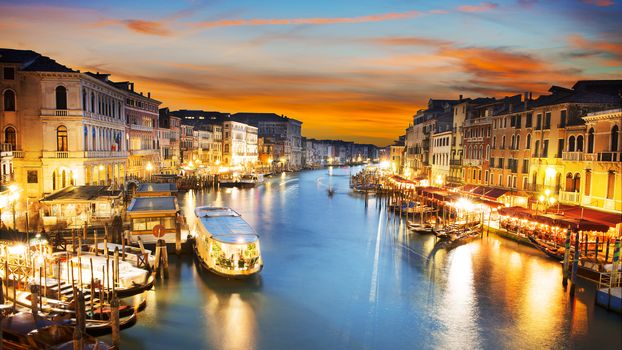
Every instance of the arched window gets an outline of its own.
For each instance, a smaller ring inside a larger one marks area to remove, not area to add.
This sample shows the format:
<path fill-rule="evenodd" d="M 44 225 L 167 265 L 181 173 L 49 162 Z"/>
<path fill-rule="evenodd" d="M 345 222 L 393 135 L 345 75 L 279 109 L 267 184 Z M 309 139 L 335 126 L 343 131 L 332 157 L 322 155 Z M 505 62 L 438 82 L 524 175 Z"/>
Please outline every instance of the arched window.
<path fill-rule="evenodd" d="M 94 92 L 91 92 L 91 101 L 90 110 L 91 112 L 95 112 L 95 96 Z"/>
<path fill-rule="evenodd" d="M 494 136 L 493 139 L 492 148 L 495 149 L 496 147 L 496 136 Z"/>
<path fill-rule="evenodd" d="M 583 152 L 584 149 L 583 148 L 584 140 L 583 142 L 584 137 L 582 135 L 578 135 L 576 141 L 576 151 L 579 152 Z"/>
<path fill-rule="evenodd" d="M 52 186 L 53 190 L 56 190 L 56 171 L 53 171 L 52 176 Z"/>
<path fill-rule="evenodd" d="M 64 170 L 62 171 L 61 180 L 61 184 L 62 184 L 61 188 L 65 188 L 66 186 L 66 171 Z"/>
<path fill-rule="evenodd" d="M 575 191 L 573 177 L 572 173 L 568 172 L 566 176 L 565 191 L 568 192 L 573 192 Z"/>
<path fill-rule="evenodd" d="M 618 150 L 619 134 L 619 129 L 618 125 L 614 125 L 612 128 L 611 132 L 610 151 L 615 152 L 619 151 Z"/>
<path fill-rule="evenodd" d="M 482 159 L 483 155 L 483 145 L 481 145 L 479 146 L 478 159 Z"/>
<path fill-rule="evenodd" d="M 515 149 L 516 144 L 515 141 L 516 143 L 515 135 L 512 135 L 511 138 L 511 148 L 509 149 Z"/>
<path fill-rule="evenodd" d="M 527 134 L 526 141 L 526 145 L 525 147 L 526 149 L 530 149 L 531 143 L 531 134 Z"/>
<path fill-rule="evenodd" d="M 591 127 L 588 133 L 588 147 L 587 152 L 589 153 L 593 153 L 594 151 L 594 129 L 592 128 Z"/>
<path fill-rule="evenodd" d="M 62 110 L 67 109 L 67 91 L 65 87 L 63 86 L 58 86 L 55 91 L 56 95 L 56 109 L 60 109 Z"/>
<path fill-rule="evenodd" d="M 4 111 L 15 111 L 15 94 L 13 90 L 6 90 L 4 93 L 4 99 L 3 97 L 4 105 Z"/>
<path fill-rule="evenodd" d="M 574 152 L 575 148 L 575 137 L 571 135 L 568 141 L 568 151 L 570 152 Z"/>
<path fill-rule="evenodd" d="M 513 149 L 520 149 L 520 135 L 516 135 L 516 147 Z"/>
<path fill-rule="evenodd" d="M 87 94 L 85 90 L 83 90 L 82 95 L 82 109 L 85 111 L 87 111 Z"/>
<path fill-rule="evenodd" d="M 490 156 L 490 145 L 487 145 L 486 150 L 484 155 L 484 159 L 488 159 Z"/>
<path fill-rule="evenodd" d="M 5 130 L 4 141 L 5 143 L 13 145 L 12 146 L 13 150 L 17 149 L 16 148 L 16 132 L 14 128 L 12 127 L 7 127 Z"/>
<path fill-rule="evenodd" d="M 66 127 L 62 125 L 58 127 L 56 131 L 57 135 L 57 151 L 64 151 L 64 152 L 68 151 L 68 136 L 67 129 Z"/>
<path fill-rule="evenodd" d="M 505 143 L 506 137 L 504 136 L 506 135 L 502 136 L 501 149 L 505 149 Z"/>

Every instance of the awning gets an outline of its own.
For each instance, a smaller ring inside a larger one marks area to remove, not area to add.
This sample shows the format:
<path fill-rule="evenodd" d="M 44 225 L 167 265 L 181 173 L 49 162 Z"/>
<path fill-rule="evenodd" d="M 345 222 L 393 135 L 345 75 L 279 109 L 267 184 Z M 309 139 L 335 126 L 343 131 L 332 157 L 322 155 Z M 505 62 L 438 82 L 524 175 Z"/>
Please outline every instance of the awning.
<path fill-rule="evenodd" d="M 489 191 L 484 194 L 484 197 L 486 197 L 490 199 L 496 200 L 500 197 L 504 195 L 508 192 L 510 192 L 508 190 L 500 188 L 489 188 Z"/>
<path fill-rule="evenodd" d="M 606 232 L 609 230 L 609 226 L 591 220 L 583 219 L 582 220 L 568 215 L 562 215 L 549 212 L 547 213 L 539 213 L 537 214 L 533 211 L 529 209 L 521 207 L 509 207 L 499 209 L 499 214 L 522 219 L 526 219 L 538 222 L 543 224 L 565 228 L 577 229 L 583 231 L 593 231 Z"/>
<path fill-rule="evenodd" d="M 471 192 L 474 189 L 478 187 L 479 186 L 473 185 L 468 184 L 463 186 L 462 185 L 461 191 L 467 192 Z"/>
<path fill-rule="evenodd" d="M 560 204 L 557 206 L 553 206 L 549 208 L 548 212 L 558 212 L 567 217 L 583 221 L 590 221 L 598 224 L 605 225 L 608 227 L 615 228 L 617 224 L 622 223 L 622 214 L 606 212 L 580 206 Z"/>

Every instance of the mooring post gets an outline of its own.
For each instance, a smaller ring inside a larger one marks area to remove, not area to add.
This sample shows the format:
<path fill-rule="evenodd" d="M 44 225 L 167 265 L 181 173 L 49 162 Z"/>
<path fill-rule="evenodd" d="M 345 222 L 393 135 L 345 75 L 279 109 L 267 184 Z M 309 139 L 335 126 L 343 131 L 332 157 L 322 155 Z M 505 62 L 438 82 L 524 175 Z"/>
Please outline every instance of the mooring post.
<path fill-rule="evenodd" d="M 565 248 L 563 264 L 563 268 L 562 275 L 563 275 L 562 282 L 564 288 L 566 288 L 568 283 L 568 272 L 570 253 L 571 236 L 572 232 L 569 227 L 566 237 L 565 244 Z"/>
<path fill-rule="evenodd" d="M 117 297 L 116 292 L 113 292 L 111 303 L 111 316 L 112 338 L 112 344 L 115 349 L 120 349 L 120 331 L 119 308 L 119 300 Z"/>
<path fill-rule="evenodd" d="M 578 267 L 578 263 L 579 259 L 580 251 L 579 243 L 580 235 L 578 231 L 576 231 L 575 236 L 575 245 L 573 262 L 572 271 L 571 281 L 572 283 L 570 291 L 571 296 L 574 296 L 575 292 L 576 278 Z"/>

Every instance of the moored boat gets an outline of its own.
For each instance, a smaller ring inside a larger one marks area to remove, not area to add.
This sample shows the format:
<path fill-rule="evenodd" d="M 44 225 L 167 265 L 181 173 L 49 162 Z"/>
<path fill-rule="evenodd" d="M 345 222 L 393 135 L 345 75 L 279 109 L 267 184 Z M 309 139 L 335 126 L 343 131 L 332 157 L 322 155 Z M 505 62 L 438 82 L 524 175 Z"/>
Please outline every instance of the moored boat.
<path fill-rule="evenodd" d="M 532 236 L 529 236 L 528 238 L 536 248 L 544 253 L 551 258 L 560 261 L 564 259 L 565 247 L 556 247 L 543 241 Z"/>
<path fill-rule="evenodd" d="M 202 206 L 195 209 L 195 214 L 198 219 L 194 244 L 195 254 L 200 263 L 210 271 L 221 276 L 231 278 L 245 278 L 259 273 L 263 267 L 263 261 L 260 253 L 259 236 L 251 226 L 241 218 L 240 214 L 230 208 Z"/>

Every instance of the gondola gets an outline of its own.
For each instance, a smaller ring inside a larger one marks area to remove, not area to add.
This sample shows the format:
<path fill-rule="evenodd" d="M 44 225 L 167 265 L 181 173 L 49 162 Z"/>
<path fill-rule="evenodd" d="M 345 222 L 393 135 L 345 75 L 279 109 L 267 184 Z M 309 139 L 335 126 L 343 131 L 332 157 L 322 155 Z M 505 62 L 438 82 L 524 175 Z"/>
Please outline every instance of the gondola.
<path fill-rule="evenodd" d="M 533 236 L 528 237 L 534 247 L 541 251 L 549 257 L 556 260 L 561 261 L 564 259 L 565 248 L 560 247 L 558 248 L 552 247 L 547 244 L 542 242 Z"/>

